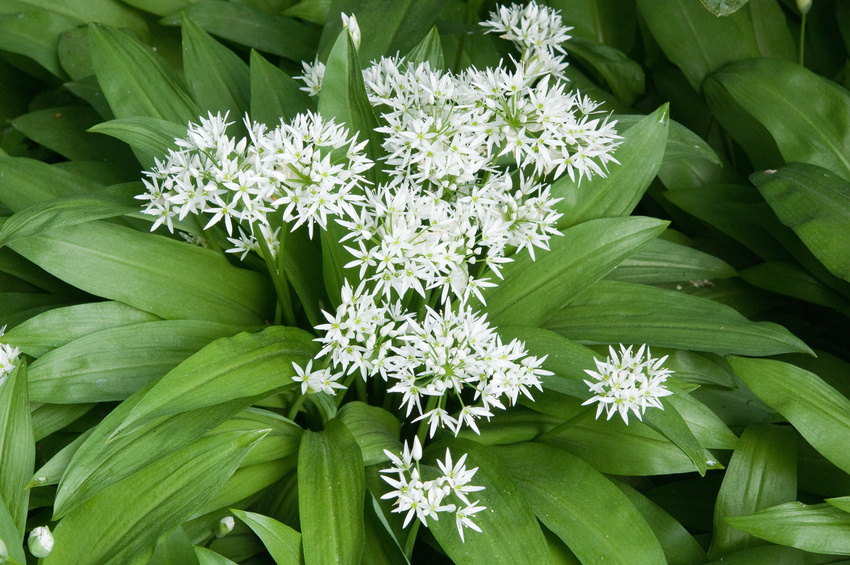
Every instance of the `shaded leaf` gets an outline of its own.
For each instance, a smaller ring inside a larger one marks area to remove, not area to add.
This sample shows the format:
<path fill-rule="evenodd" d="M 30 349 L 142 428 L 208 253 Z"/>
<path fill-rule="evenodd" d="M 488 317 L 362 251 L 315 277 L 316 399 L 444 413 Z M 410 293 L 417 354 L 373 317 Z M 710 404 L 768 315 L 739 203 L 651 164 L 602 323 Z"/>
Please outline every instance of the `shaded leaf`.
<path fill-rule="evenodd" d="M 716 16 L 727 16 L 738 10 L 747 3 L 748 0 L 701 0 L 704 6 Z"/>
<path fill-rule="evenodd" d="M 188 127 L 157 118 L 142 116 L 132 116 L 112 120 L 95 125 L 89 131 L 103 134 L 116 138 L 129 144 L 133 149 L 139 160 L 143 169 L 150 170 L 154 169 L 156 157 L 162 159 L 167 153 L 169 149 L 176 149 L 175 139 L 186 137 Z"/>
<path fill-rule="evenodd" d="M 16 539 L 21 539 L 24 532 L 30 493 L 25 487 L 34 470 L 35 454 L 35 446 L 27 392 L 27 366 L 23 358 L 17 362 L 17 368 L 7 375 L 0 386 L 0 503 L 4 504 L 17 531 Z"/>
<path fill-rule="evenodd" d="M 303 557 L 301 547 L 301 534 L 290 527 L 270 517 L 255 513 L 232 509 L 233 514 L 248 525 L 260 538 L 268 551 L 278 565 L 286 565 L 303 563 Z"/>
<path fill-rule="evenodd" d="M 282 118 L 285 122 L 292 120 L 297 114 L 315 110 L 315 102 L 304 92 L 299 90 L 300 84 L 277 67 L 271 64 L 256 51 L 251 51 L 250 62 L 250 110 L 252 119 L 259 122 L 268 124 L 273 128 Z"/>
<path fill-rule="evenodd" d="M 60 34 L 73 29 L 81 23 L 79 20 L 48 11 L 21 11 L 20 13 L 0 14 L 0 49 L 32 58 L 56 77 L 64 78 L 65 74 L 60 65 L 57 53 L 58 42 Z"/>

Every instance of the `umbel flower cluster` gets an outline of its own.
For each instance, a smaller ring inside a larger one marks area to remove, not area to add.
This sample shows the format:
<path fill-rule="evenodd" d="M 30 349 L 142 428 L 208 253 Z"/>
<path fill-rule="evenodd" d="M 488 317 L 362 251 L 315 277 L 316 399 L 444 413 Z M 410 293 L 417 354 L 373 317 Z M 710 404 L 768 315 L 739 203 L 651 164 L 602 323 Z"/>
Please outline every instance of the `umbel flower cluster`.
<path fill-rule="evenodd" d="M 0 385 L 2 385 L 10 374 L 15 370 L 19 361 L 20 352 L 18 348 L 4 343 L 0 343 Z M 3 326 L 0 330 L 0 338 L 5 332 L 6 326 Z"/>
<path fill-rule="evenodd" d="M 367 157 L 366 145 L 342 125 L 309 112 L 273 128 L 245 119 L 246 138 L 228 136 L 228 118 L 216 114 L 189 126 L 187 137 L 147 174 L 144 212 L 155 217 L 153 227 L 184 228 L 197 234 L 224 225 L 232 254 L 257 253 L 273 266 L 285 233 L 300 228 L 339 241 L 347 253 L 339 304 L 316 328 L 323 349 L 307 366 L 294 366 L 302 394 L 328 394 L 347 389 L 356 377 L 380 379 L 405 414 L 420 426 L 413 448 L 399 455 L 386 453 L 395 466 L 385 471 L 397 512 L 407 512 L 405 525 L 415 516 L 424 524 L 444 512 L 454 514 L 462 538 L 464 527 L 478 529 L 471 520 L 481 508 L 466 495 L 481 488 L 468 484 L 475 471 L 464 468 L 465 454 L 453 468 L 450 453 L 440 466 L 445 476 L 424 482 L 419 474 L 420 439 L 444 429 L 456 434 L 465 426 L 478 432 L 477 421 L 540 389 L 544 358 L 530 357 L 521 341 L 504 342 L 473 304 L 484 303 L 483 289 L 497 285 L 503 266 L 519 253 L 547 250 L 550 237 L 557 236 L 558 198 L 551 196 L 551 182 L 565 175 L 576 182 L 595 175 L 605 175 L 620 137 L 596 103 L 566 88 L 561 75 L 566 66 L 562 44 L 569 36 L 556 11 L 534 4 L 499 8 L 483 26 L 514 42 L 522 56 L 508 67 L 466 70 L 457 74 L 393 57 L 377 60 L 362 72 L 369 101 L 380 116 L 383 157 L 377 164 Z M 304 65 L 304 90 L 319 96 L 325 68 L 319 61 Z M 355 41 L 360 37 L 355 16 L 345 17 L 345 28 Z M 643 406 L 654 405 L 646 394 Z"/>

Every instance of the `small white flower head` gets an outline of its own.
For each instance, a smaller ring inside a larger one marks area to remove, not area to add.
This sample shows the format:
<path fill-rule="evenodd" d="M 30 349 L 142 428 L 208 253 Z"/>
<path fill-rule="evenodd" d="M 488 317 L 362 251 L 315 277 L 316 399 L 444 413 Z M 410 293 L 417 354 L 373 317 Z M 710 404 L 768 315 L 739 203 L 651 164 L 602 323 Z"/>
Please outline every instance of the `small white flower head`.
<path fill-rule="evenodd" d="M 595 381 L 585 380 L 594 396 L 587 400 L 584 405 L 598 401 L 597 418 L 605 409 L 609 420 L 617 411 L 628 425 L 628 414 L 631 410 L 640 421 L 647 407 L 664 408 L 659 398 L 673 394 L 663 385 L 667 378 L 673 371 L 662 367 L 667 358 L 653 359 L 647 346 L 641 346 L 636 353 L 632 354 L 632 346 L 626 347 L 621 344 L 619 355 L 613 347 L 609 347 L 609 356 L 605 362 L 596 360 L 596 371 L 585 370 Z"/>
<path fill-rule="evenodd" d="M 361 42 L 361 32 L 358 23 L 354 14 L 350 16 L 343 13 L 341 15 L 343 25 L 343 29 L 347 30 L 356 48 L 359 49 Z"/>
<path fill-rule="evenodd" d="M 317 56 L 312 64 L 305 61 L 301 63 L 304 70 L 302 75 L 293 77 L 301 80 L 305 83 L 305 87 L 300 87 L 299 90 L 305 91 L 311 96 L 315 97 L 319 95 L 321 88 L 326 67 L 325 64 L 320 62 Z"/>
<path fill-rule="evenodd" d="M 301 368 L 297 363 L 292 362 L 293 367 L 298 375 L 291 377 L 293 381 L 301 383 L 301 395 L 314 394 L 318 392 L 323 392 L 332 396 L 336 396 L 336 389 L 345 389 L 345 386 L 337 382 L 343 373 L 333 373 L 330 368 L 319 369 L 312 371 L 312 364 L 313 360 L 311 359 L 305 368 Z"/>
<path fill-rule="evenodd" d="M 6 563 L 9 556 L 9 552 L 7 547 L 4 541 L 0 538 L 0 564 Z"/>
<path fill-rule="evenodd" d="M 20 350 L 16 347 L 13 347 L 7 344 L 0 343 L 0 385 L 2 385 L 10 373 L 11 374 L 15 369 L 19 361 Z M 0 338 L 5 332 L 6 326 L 3 326 L 0 330 Z"/>
<path fill-rule="evenodd" d="M 232 532 L 235 526 L 235 520 L 233 516 L 225 516 L 217 523 L 215 535 L 216 538 L 221 538 Z"/>
<path fill-rule="evenodd" d="M 41 526 L 32 530 L 28 538 L 28 547 L 30 552 L 34 557 L 41 558 L 47 557 L 53 549 L 54 543 L 54 539 L 52 534 L 47 526 Z"/>

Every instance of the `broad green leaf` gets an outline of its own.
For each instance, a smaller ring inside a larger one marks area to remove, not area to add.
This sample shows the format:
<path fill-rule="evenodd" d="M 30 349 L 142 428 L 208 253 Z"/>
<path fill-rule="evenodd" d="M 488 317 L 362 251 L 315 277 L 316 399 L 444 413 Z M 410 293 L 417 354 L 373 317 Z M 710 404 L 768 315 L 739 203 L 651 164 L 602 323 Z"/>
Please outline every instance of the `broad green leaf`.
<path fill-rule="evenodd" d="M 765 262 L 741 271 L 740 275 L 743 280 L 755 286 L 769 291 L 838 310 L 848 315 L 850 311 L 850 300 L 844 296 L 834 291 L 819 280 L 796 264 L 785 262 Z"/>
<path fill-rule="evenodd" d="M 10 558 L 17 560 L 19 565 L 25 565 L 26 559 L 23 548 L 23 534 L 19 532 L 1 496 L 0 499 L 0 538 L 5 544 Z M 15 565 L 13 561 L 9 565 Z"/>
<path fill-rule="evenodd" d="M 83 79 L 94 74 L 94 70 L 92 66 L 87 37 L 88 31 L 86 27 L 79 27 L 61 35 L 58 44 L 58 54 L 60 63 L 65 72 L 75 81 Z"/>
<path fill-rule="evenodd" d="M 211 434 L 233 431 L 246 431 L 264 429 L 272 430 L 252 451 L 245 459 L 242 464 L 243 467 L 264 463 L 297 455 L 303 429 L 292 421 L 274 412 L 259 408 L 252 407 L 245 410 L 224 422 L 209 432 Z"/>
<path fill-rule="evenodd" d="M 235 562 L 205 547 L 195 546 L 194 549 L 199 565 L 237 565 Z"/>
<path fill-rule="evenodd" d="M 299 63 L 304 60 L 312 60 L 315 55 L 316 45 L 319 39 L 318 28 L 309 24 L 268 12 L 246 4 L 221 0 L 203 0 L 186 6 L 182 11 L 173 13 L 160 22 L 165 25 L 181 25 L 181 13 L 190 18 L 208 33 L 251 48 L 283 57 Z"/>
<path fill-rule="evenodd" d="M 540 521 L 561 538 L 582 562 L 588 562 L 660 564 L 666 563 L 661 546 L 643 517 L 623 493 L 606 478 L 581 459 L 563 451 L 544 445 L 528 443 L 514 446 L 490 448 L 492 452 L 499 458 Z"/>
<path fill-rule="evenodd" d="M 3 342 L 19 348 L 23 352 L 34 357 L 40 357 L 51 350 L 93 333 L 112 328 L 158 320 L 157 316 L 118 302 L 107 301 L 82 304 L 50 310 L 32 318 L 10 330 L 3 337 Z"/>
<path fill-rule="evenodd" d="M 215 495 L 194 509 L 193 517 L 201 516 L 232 507 L 246 500 L 250 500 L 262 490 L 270 487 L 284 478 L 296 468 L 297 462 L 295 454 L 290 457 L 246 466 L 244 464 L 235 472 Z"/>
<path fill-rule="evenodd" d="M 805 162 L 829 169 L 843 178 L 850 180 L 850 134 L 847 127 L 850 122 L 850 98 L 847 91 L 828 79 L 819 76 L 799 65 L 786 61 L 764 58 L 737 62 L 716 73 L 706 80 L 704 88 L 709 107 L 724 127 L 744 148 L 757 168 L 776 168 L 784 162 Z M 770 133 L 760 139 L 754 137 L 748 128 L 753 120 Z M 778 149 L 780 156 L 765 151 L 761 146 L 764 138 Z M 746 115 L 742 120 L 741 111 Z"/>
<path fill-rule="evenodd" d="M 258 53 L 252 50 L 250 58 L 250 113 L 253 120 L 275 127 L 280 120 L 291 121 L 297 114 L 315 110 L 315 102 L 304 92 L 299 90 L 301 85 L 280 69 L 269 62 Z"/>
<path fill-rule="evenodd" d="M 360 449 L 351 433 L 339 419 L 333 419 L 326 422 L 323 432 L 305 431 L 299 452 L 298 467 L 298 499 L 304 559 L 306 563 L 316 564 L 333 563 L 359 565 L 365 537 L 363 514 L 365 483 L 364 469 Z"/>
<path fill-rule="evenodd" d="M 35 203 L 73 195 L 91 192 L 103 187 L 99 184 L 42 162 L 24 158 L 0 157 L 0 202 L 13 212 L 18 212 Z"/>
<path fill-rule="evenodd" d="M 638 8 L 654 38 L 670 60 L 681 69 L 694 89 L 699 91 L 706 75 L 736 61 L 758 57 L 777 57 L 794 61 L 794 43 L 786 24 L 784 15 L 775 0 L 752 0 L 742 9 L 726 17 L 718 18 L 694 0 L 637 0 Z"/>
<path fill-rule="evenodd" d="M 310 325 L 314 327 L 327 321 L 322 314 L 323 308 L 327 310 L 330 301 L 325 290 L 322 278 L 322 264 L 316 260 L 316 256 L 321 253 L 321 241 L 311 239 L 308 231 L 303 227 L 285 234 L 285 240 L 283 244 L 283 251 L 279 259 L 282 265 L 286 279 L 295 291 L 301 303 Z"/>
<path fill-rule="evenodd" d="M 126 434 L 157 418 L 224 403 L 236 399 L 258 399 L 295 386 L 292 376 L 296 374 L 292 366 L 294 361 L 303 367 L 319 348 L 312 342 L 313 336 L 299 329 L 279 326 L 272 326 L 259 333 L 244 333 L 215 341 L 162 377 L 139 401 L 115 433 Z"/>
<path fill-rule="evenodd" d="M 218 405 L 159 419 L 144 426 L 129 436 L 112 437 L 119 425 L 152 385 L 149 386 L 132 396 L 109 413 L 73 456 L 60 482 L 54 505 L 54 520 L 63 516 L 97 493 L 153 463 L 185 447 L 219 424 L 250 405 L 253 399 L 239 399 Z"/>
<path fill-rule="evenodd" d="M 92 428 L 80 435 L 57 453 L 46 463 L 34 473 L 26 487 L 29 488 L 58 484 L 73 456 L 82 444 L 91 434 L 95 430 Z"/>
<path fill-rule="evenodd" d="M 297 18 L 314 23 L 321 26 L 325 25 L 332 4 L 332 0 L 301 0 L 285 10 L 283 14 L 289 17 Z"/>
<path fill-rule="evenodd" d="M 751 546 L 760 545 L 764 542 L 731 527 L 725 522 L 726 518 L 748 514 L 795 499 L 797 492 L 797 436 L 793 428 L 758 424 L 748 426 L 741 436 L 729 463 L 717 499 L 714 515 L 714 526 L 709 558 L 715 559 Z"/>
<path fill-rule="evenodd" d="M 716 16 L 727 16 L 735 12 L 745 5 L 749 0 L 701 0 L 704 6 Z"/>
<path fill-rule="evenodd" d="M 239 123 L 249 108 L 250 88 L 248 65 L 232 51 L 216 41 L 185 14 L 182 21 L 184 74 L 190 91 L 202 112 L 229 114 L 230 119 Z"/>
<path fill-rule="evenodd" d="M 143 191 L 140 183 L 133 182 L 113 186 L 93 192 L 67 196 L 53 200 L 37 202 L 14 214 L 3 224 L 0 236 L 0 245 L 6 245 L 13 241 L 55 229 L 96 220 L 131 214 L 139 211 L 139 203 L 132 198 Z"/>
<path fill-rule="evenodd" d="M 0 324 L 11 328 L 43 312 L 59 306 L 65 306 L 80 301 L 71 297 L 60 296 L 49 294 L 25 292 L 0 292 L 0 311 L 2 315 L 0 319 Z"/>
<path fill-rule="evenodd" d="M 112 27 L 92 24 L 89 28 L 89 45 L 98 81 L 111 108 L 117 118 L 137 116 L 158 118 L 181 124 L 198 119 L 199 109 L 186 92 L 174 70 L 169 67 L 166 62 L 149 47 Z"/>
<path fill-rule="evenodd" d="M 165 16 L 177 12 L 198 0 L 121 0 L 126 4 L 160 16 Z"/>
<path fill-rule="evenodd" d="M 200 439 L 187 447 L 147 467 L 91 497 L 63 518 L 54 530 L 56 544 L 53 551 L 44 561 L 45 565 L 73 563 L 80 564 L 143 564 L 151 557 L 157 540 L 173 531 L 180 523 L 189 518 L 197 507 L 217 492 L 264 433 L 259 431 L 242 434 L 236 433 L 218 435 Z"/>
<path fill-rule="evenodd" d="M 17 530 L 17 539 L 23 537 L 30 493 L 25 487 L 34 470 L 35 454 L 35 446 L 27 392 L 27 369 L 25 360 L 21 358 L 17 363 L 17 367 L 8 375 L 0 386 L 0 501 L 4 502 Z"/>
<path fill-rule="evenodd" d="M 621 51 L 608 45 L 589 40 L 579 36 L 573 36 L 568 44 L 569 54 L 577 59 L 587 67 L 603 78 L 611 92 L 625 104 L 631 106 L 638 96 L 644 94 L 645 84 L 645 78 L 643 68 L 637 63 L 629 58 Z"/>
<path fill-rule="evenodd" d="M 408 52 L 424 38 L 443 10 L 449 2 L 445 0 L 345 0 L 332 5 L 342 12 L 356 15 L 362 37 L 359 52 L 362 61 L 369 61 L 385 56 L 391 56 L 398 52 L 403 54 Z M 319 48 L 320 58 L 330 50 L 342 25 L 340 16 L 330 16 L 322 36 Z"/>
<path fill-rule="evenodd" d="M 436 26 L 433 26 L 423 40 L 418 44 L 405 56 L 405 60 L 409 63 L 417 64 L 427 62 L 430 64 L 431 69 L 438 70 L 443 70 L 446 68 L 445 59 L 439 34 Z"/>
<path fill-rule="evenodd" d="M 564 23 L 572 26 L 571 35 L 584 37 L 616 48 L 626 53 L 630 52 L 634 44 L 637 28 L 637 15 L 635 5 L 631 3 L 624 3 L 617 0 L 549 0 L 547 4 L 561 12 Z M 570 51 L 568 43 L 566 50 Z"/>
<path fill-rule="evenodd" d="M 117 0 L 87 0 L 83 3 L 79 0 L 17 0 L 22 4 L 30 6 L 38 10 L 51 12 L 72 18 L 82 22 L 97 22 L 132 30 L 141 36 L 146 37 L 148 33 L 148 27 L 143 17 Z"/>
<path fill-rule="evenodd" d="M 716 561 L 712 561 L 707 565 L 762 565 L 768 563 L 802 565 L 819 565 L 823 563 L 830 563 L 836 565 L 850 565 L 850 560 L 833 561 L 834 557 L 810 553 L 791 547 L 775 545 L 765 545 L 750 548 L 730 554 Z"/>
<path fill-rule="evenodd" d="M 467 454 L 465 465 L 467 470 L 478 468 L 470 483 L 485 487 L 483 491 L 469 494 L 470 501 L 487 508 L 477 513 L 472 520 L 482 531 L 478 532 L 468 528 L 464 530 L 464 542 L 460 538 L 455 520 L 448 514 L 438 521 L 428 520 L 429 529 L 454 564 L 469 565 L 480 563 L 548 563 L 548 547 L 534 513 L 535 507 L 524 497 L 524 493 L 514 481 L 499 459 L 491 450 L 471 441 L 456 440 L 429 448 L 428 452 L 441 461 L 446 462 L 445 446 L 451 450 L 452 464 L 456 463 L 463 454 Z M 462 501 L 452 500 L 462 506 Z"/>
<path fill-rule="evenodd" d="M 708 449 L 734 449 L 739 439 L 720 418 L 708 407 L 690 394 L 684 392 L 678 385 L 668 381 L 667 387 L 676 394 L 664 398 L 663 402 L 672 406 L 679 412 L 701 445 Z M 674 365 L 668 360 L 664 365 L 669 368 Z M 675 377 L 678 382 L 682 375 L 676 372 Z"/>
<path fill-rule="evenodd" d="M 65 74 L 60 65 L 57 53 L 57 48 L 60 34 L 73 29 L 82 23 L 77 19 L 46 11 L 23 11 L 18 13 L 0 14 L 0 49 L 28 57 L 34 60 L 56 77 L 64 78 Z"/>
<path fill-rule="evenodd" d="M 606 276 L 606 280 L 646 284 L 727 278 L 735 276 L 736 272 L 728 263 L 712 255 L 684 245 L 659 238 L 651 241 L 646 247 L 622 262 Z"/>
<path fill-rule="evenodd" d="M 633 488 L 620 481 L 612 480 L 615 485 L 624 493 L 641 514 L 649 525 L 661 545 L 667 560 L 668 565 L 703 565 L 706 560 L 705 552 L 694 538 L 683 526 L 660 507 Z"/>
<path fill-rule="evenodd" d="M 248 525 L 260 538 L 275 561 L 279 565 L 297 565 L 303 563 L 303 558 L 301 546 L 301 534 L 290 527 L 270 517 L 255 513 L 232 509 L 233 514 Z"/>
<path fill-rule="evenodd" d="M 7 248 L 0 248 L 0 272 L 14 277 L 36 288 L 53 294 L 68 295 L 80 294 L 80 291 L 54 277 L 36 265 Z"/>
<path fill-rule="evenodd" d="M 672 403 L 662 401 L 665 405 L 664 409 L 650 409 L 643 414 L 644 422 L 663 435 L 678 447 L 689 458 L 700 475 L 704 476 L 707 468 L 715 466 L 706 461 L 705 451 L 685 420 Z M 686 394 L 678 390 L 676 394 Z"/>
<path fill-rule="evenodd" d="M 668 105 L 665 104 L 622 133 L 623 140 L 613 154 L 619 163 L 610 163 L 606 176 L 596 175 L 577 184 L 564 175 L 552 185 L 552 196 L 564 199 L 555 205 L 555 209 L 563 215 L 556 224 L 561 228 L 593 219 L 629 215 L 637 204 L 655 176 L 662 162 L 668 131 L 669 122 Z"/>
<path fill-rule="evenodd" d="M 502 268 L 503 279 L 497 287 L 486 289 L 482 293 L 486 301 L 488 317 L 494 325 L 538 326 L 578 295 L 612 270 L 621 262 L 644 247 L 664 230 L 667 223 L 659 220 L 641 217 L 605 218 L 588 221 L 565 230 L 562 236 L 553 237 L 549 242 L 550 251 L 542 253 L 537 262 L 526 252 Z"/>
<path fill-rule="evenodd" d="M 793 365 L 774 360 L 728 357 L 728 361 L 732 368 L 755 394 L 768 405 L 781 413 L 818 452 L 846 472 L 850 472 L 850 455 L 843 440 L 845 432 L 850 432 L 850 401 L 816 375 Z"/>
<path fill-rule="evenodd" d="M 29 379 L 29 394 L 34 401 L 58 404 L 124 400 L 132 394 L 163 375 L 216 339 L 234 335 L 244 328 L 232 325 L 196 320 L 160 320 L 106 329 L 77 339 L 42 356 L 31 365 Z"/>
<path fill-rule="evenodd" d="M 751 322 L 732 308 L 716 302 L 680 292 L 648 286 L 612 281 L 600 281 L 546 321 L 544 326 L 571 339 L 592 343 L 645 343 L 651 346 L 667 347 L 716 353 L 760 356 L 794 352 L 812 352 L 805 344 L 779 325 L 767 322 Z"/>
<path fill-rule="evenodd" d="M 161 236 L 140 232 L 114 224 L 96 221 L 54 230 L 49 233 L 18 240 L 11 245 L 12 249 L 63 280 L 81 289 L 101 297 L 120 301 L 168 319 L 178 318 L 199 319 L 247 325 L 257 324 L 267 317 L 271 296 L 268 280 L 257 273 L 234 267 L 219 253 Z"/>
<path fill-rule="evenodd" d="M 807 505 L 800 502 L 790 502 L 768 508 L 751 515 L 725 518 L 727 522 L 733 527 L 765 540 L 815 553 L 822 553 L 840 555 L 850 555 L 850 514 L 828 504 L 819 504 Z"/>
<path fill-rule="evenodd" d="M 55 432 L 65 428 L 79 419 L 90 411 L 97 405 L 93 403 L 62 405 L 34 403 L 31 406 L 32 410 L 31 414 L 33 426 L 33 433 L 36 443 Z"/>
<path fill-rule="evenodd" d="M 29 138 L 71 160 L 83 160 L 112 162 L 133 168 L 134 160 L 131 154 L 124 147 L 117 147 L 106 138 L 86 131 L 101 121 L 101 117 L 93 108 L 86 106 L 63 106 L 39 110 L 14 118 L 11 122 L 13 126 Z"/>
<path fill-rule="evenodd" d="M 394 452 L 401 451 L 402 445 L 399 439 L 401 424 L 394 415 L 379 407 L 357 401 L 344 404 L 339 411 L 337 416 L 346 426 L 352 434 L 360 447 L 363 460 L 365 466 L 375 465 L 386 462 L 389 458 L 384 454 L 384 449 Z"/>
<path fill-rule="evenodd" d="M 144 170 L 150 170 L 154 168 L 156 158 L 162 159 L 166 156 L 169 149 L 176 149 L 175 139 L 186 137 L 187 126 L 157 118 L 144 116 L 132 116 L 112 120 L 98 124 L 88 131 L 105 134 L 125 142 L 132 147 Z M 192 121 L 197 121 L 197 116 L 192 118 Z"/>
<path fill-rule="evenodd" d="M 850 243 L 844 238 L 834 236 L 850 231 L 850 182 L 819 166 L 802 163 L 792 163 L 781 168 L 752 175 L 752 180 L 782 223 L 794 230 L 812 253 L 835 275 L 850 282 Z"/>
<path fill-rule="evenodd" d="M 380 502 L 369 488 L 368 478 L 369 469 L 367 466 L 367 491 L 364 503 L 365 540 L 361 563 L 373 563 L 377 565 L 410 565 L 409 561 L 405 555 L 400 543 L 393 531 L 386 518 L 387 514 L 381 506 Z"/>
<path fill-rule="evenodd" d="M 182 527 L 179 527 L 166 537 L 160 540 L 157 544 L 153 555 L 146 565 L 199 565 L 198 560 L 195 554 L 191 541 Z"/>

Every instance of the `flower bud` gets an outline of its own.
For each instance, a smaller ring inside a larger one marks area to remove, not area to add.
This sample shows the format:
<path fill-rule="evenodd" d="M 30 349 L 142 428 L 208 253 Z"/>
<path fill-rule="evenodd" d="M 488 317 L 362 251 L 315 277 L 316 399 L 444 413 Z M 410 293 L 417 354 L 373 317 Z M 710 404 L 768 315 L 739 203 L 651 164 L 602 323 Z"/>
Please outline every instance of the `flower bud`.
<path fill-rule="evenodd" d="M 808 13 L 810 9 L 812 4 L 812 0 L 796 0 L 796 4 L 798 9 L 800 13 L 804 15 Z"/>
<path fill-rule="evenodd" d="M 31 531 L 28 540 L 28 547 L 30 552 L 34 557 L 41 558 L 47 557 L 53 549 L 54 539 L 52 534 L 47 526 L 43 526 L 35 528 Z"/>
<path fill-rule="evenodd" d="M 8 549 L 6 545 L 2 539 L 0 539 L 0 564 L 5 564 L 9 555 Z"/>
<path fill-rule="evenodd" d="M 347 29 L 356 48 L 359 49 L 361 41 L 361 33 L 355 15 L 349 16 L 343 13 L 341 14 L 343 25 L 343 29 Z"/>
<path fill-rule="evenodd" d="M 231 532 L 235 526 L 235 521 L 234 517 L 230 516 L 225 516 L 219 521 L 217 525 L 215 534 L 216 538 L 221 538 L 225 536 Z"/>

